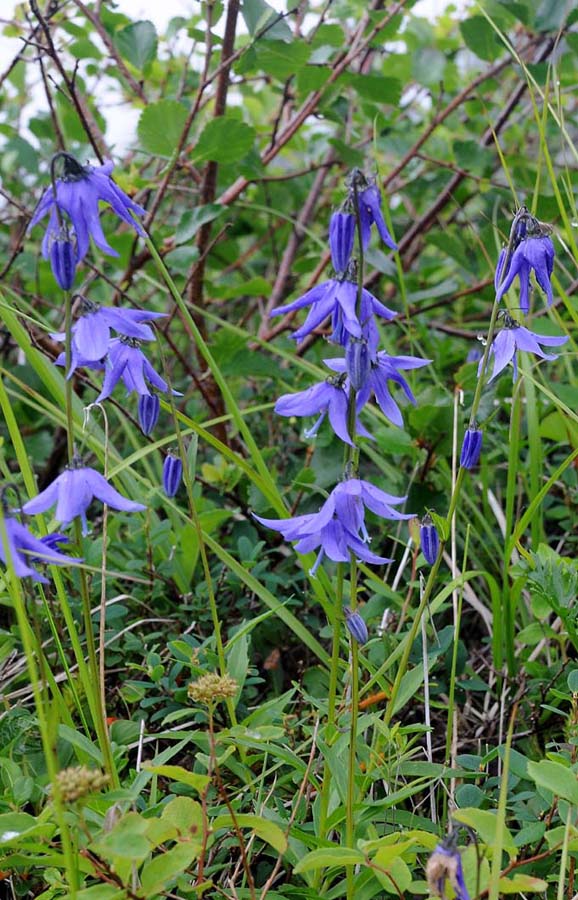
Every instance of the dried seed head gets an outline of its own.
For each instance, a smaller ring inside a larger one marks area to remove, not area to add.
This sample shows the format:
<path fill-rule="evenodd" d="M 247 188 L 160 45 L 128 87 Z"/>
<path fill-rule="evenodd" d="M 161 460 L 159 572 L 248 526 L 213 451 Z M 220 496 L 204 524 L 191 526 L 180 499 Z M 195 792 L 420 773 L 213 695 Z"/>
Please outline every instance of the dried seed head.
<path fill-rule="evenodd" d="M 189 683 L 187 694 L 189 698 L 194 701 L 203 703 L 207 705 L 212 705 L 216 702 L 235 697 L 239 689 L 239 685 L 232 677 L 227 674 L 222 676 L 217 673 L 209 673 L 199 678 L 197 681 Z"/>

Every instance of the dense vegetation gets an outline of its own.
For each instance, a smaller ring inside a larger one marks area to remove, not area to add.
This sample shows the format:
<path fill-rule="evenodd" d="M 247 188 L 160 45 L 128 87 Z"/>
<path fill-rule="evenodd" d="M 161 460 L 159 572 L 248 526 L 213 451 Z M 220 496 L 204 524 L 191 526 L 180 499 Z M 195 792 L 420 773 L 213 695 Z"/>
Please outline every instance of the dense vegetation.
<path fill-rule="evenodd" d="M 262 0 L 206 0 L 158 34 L 151 21 L 135 21 L 100 0 L 29 1 L 3 27 L 13 47 L 0 72 L 1 513 L 0 891 L 2 896 L 109 900 L 214 897 L 281 900 L 533 896 L 562 900 L 578 897 L 578 650 L 576 532 L 578 417 L 576 230 L 578 11 L 562 0 L 483 0 L 460 15 L 450 6 L 432 22 L 413 13 L 411 0 L 307 0 L 279 15 Z"/>

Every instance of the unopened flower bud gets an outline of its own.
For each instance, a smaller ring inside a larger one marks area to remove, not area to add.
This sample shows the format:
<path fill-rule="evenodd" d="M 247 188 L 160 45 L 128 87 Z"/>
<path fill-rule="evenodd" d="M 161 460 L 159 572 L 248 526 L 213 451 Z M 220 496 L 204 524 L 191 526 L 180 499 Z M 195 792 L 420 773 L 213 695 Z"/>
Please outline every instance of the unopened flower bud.
<path fill-rule="evenodd" d="M 371 371 L 371 358 L 367 340 L 349 336 L 346 349 L 346 366 L 351 385 L 356 392 L 362 389 L 366 383 Z"/>
<path fill-rule="evenodd" d="M 163 490 L 168 497 L 174 497 L 178 490 L 181 482 L 183 469 L 182 462 L 179 458 L 169 453 L 165 459 L 163 467 Z"/>
<path fill-rule="evenodd" d="M 481 453 L 483 438 L 482 430 L 475 428 L 468 428 L 465 433 L 461 451 L 460 462 L 460 466 L 466 469 L 470 469 L 477 465 Z"/>
<path fill-rule="evenodd" d="M 344 272 L 347 268 L 353 248 L 354 243 L 356 219 L 352 213 L 342 212 L 336 212 L 331 216 L 329 230 L 329 240 L 333 266 L 336 272 Z"/>
<path fill-rule="evenodd" d="M 159 397 L 155 394 L 148 395 L 146 394 L 140 394 L 138 404 L 138 417 L 141 429 L 146 436 L 150 435 L 158 421 L 160 409 L 160 402 Z"/>
<path fill-rule="evenodd" d="M 439 537 L 436 526 L 433 523 L 429 515 L 426 515 L 420 528 L 420 533 L 421 549 L 424 557 L 428 564 L 433 565 L 436 561 L 439 550 Z"/>
<path fill-rule="evenodd" d="M 344 610 L 346 626 L 353 638 L 361 645 L 365 644 L 368 640 L 369 636 L 367 626 L 359 612 L 349 609 L 347 606 Z"/>
<path fill-rule="evenodd" d="M 75 242 L 71 238 L 70 234 L 67 227 L 63 225 L 58 234 L 54 238 L 50 244 L 49 255 L 52 271 L 55 279 L 62 290 L 67 291 L 71 290 L 74 284 L 77 259 L 77 254 Z"/>

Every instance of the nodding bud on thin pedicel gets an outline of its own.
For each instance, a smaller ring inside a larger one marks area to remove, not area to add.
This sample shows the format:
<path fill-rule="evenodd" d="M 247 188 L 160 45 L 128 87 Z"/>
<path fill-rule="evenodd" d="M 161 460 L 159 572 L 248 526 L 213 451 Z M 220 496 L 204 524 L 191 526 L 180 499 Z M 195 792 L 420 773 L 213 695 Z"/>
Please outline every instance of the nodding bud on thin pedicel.
<path fill-rule="evenodd" d="M 369 637 L 367 626 L 359 612 L 354 611 L 345 606 L 344 610 L 346 626 L 353 638 L 361 645 L 365 644 L 368 641 Z"/>
<path fill-rule="evenodd" d="M 439 537 L 436 526 L 432 522 L 431 518 L 428 513 L 423 520 L 420 529 L 421 550 L 426 561 L 430 566 L 436 562 L 439 550 Z"/>
<path fill-rule="evenodd" d="M 371 371 L 371 358 L 367 340 L 363 338 L 359 339 L 350 335 L 347 343 L 346 352 L 346 368 L 352 387 L 356 392 L 361 390 L 365 386 Z"/>
<path fill-rule="evenodd" d="M 140 426 L 143 433 L 147 436 L 151 434 L 159 418 L 160 406 L 160 402 L 159 397 L 155 394 L 148 395 L 140 394 L 138 404 L 138 417 Z"/>
<path fill-rule="evenodd" d="M 183 469 L 182 462 L 179 457 L 174 456 L 170 452 L 165 459 L 163 467 L 163 490 L 166 495 L 171 498 L 175 496 L 180 486 Z"/>
<path fill-rule="evenodd" d="M 53 239 L 50 244 L 49 255 L 52 271 L 55 279 L 62 290 L 67 291 L 71 290 L 73 286 L 75 278 L 77 259 L 76 243 L 72 238 L 66 225 L 63 224 L 58 233 Z"/>
<path fill-rule="evenodd" d="M 331 216 L 329 230 L 329 240 L 333 267 L 337 273 L 345 272 L 349 263 L 354 244 L 356 220 L 354 214 L 347 212 L 336 212 Z"/>
<path fill-rule="evenodd" d="M 480 457 L 482 447 L 483 437 L 482 431 L 477 428 L 468 428 L 465 433 L 461 451 L 460 462 L 460 466 L 466 469 L 470 469 L 477 465 Z"/>

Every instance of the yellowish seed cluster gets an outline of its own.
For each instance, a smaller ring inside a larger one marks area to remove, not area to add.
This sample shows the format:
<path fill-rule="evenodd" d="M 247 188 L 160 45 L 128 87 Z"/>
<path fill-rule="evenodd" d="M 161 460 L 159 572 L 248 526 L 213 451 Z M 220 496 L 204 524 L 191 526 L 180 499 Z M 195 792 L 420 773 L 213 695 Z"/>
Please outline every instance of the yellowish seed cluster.
<path fill-rule="evenodd" d="M 89 794 L 99 791 L 106 786 L 110 777 L 99 770 L 94 770 L 90 769 L 86 766 L 78 766 L 66 768 L 57 774 L 57 781 L 59 785 L 63 801 L 67 803 L 71 803 Z"/>
<path fill-rule="evenodd" d="M 200 678 L 196 681 L 189 684 L 188 689 L 188 695 L 190 699 L 210 705 L 225 699 L 234 697 L 237 693 L 239 689 L 239 685 L 232 677 L 227 674 L 222 676 L 216 673 L 208 673 Z"/>

